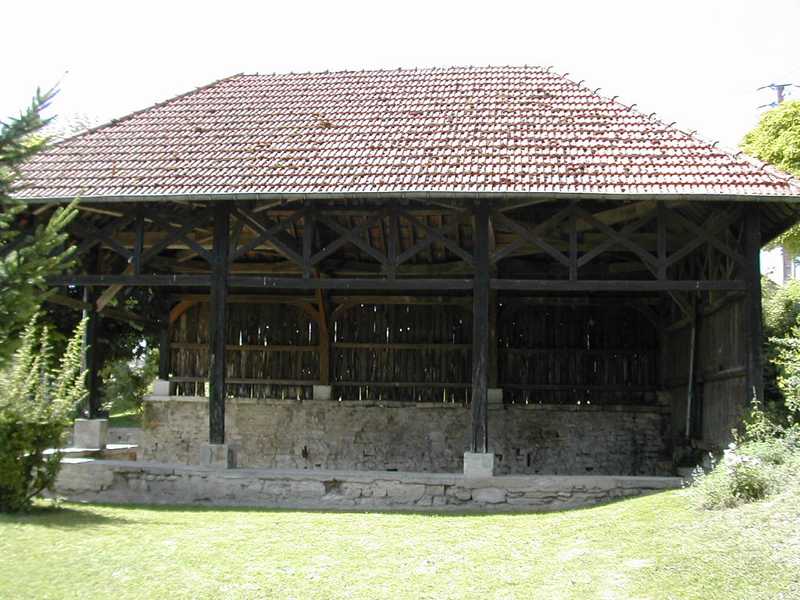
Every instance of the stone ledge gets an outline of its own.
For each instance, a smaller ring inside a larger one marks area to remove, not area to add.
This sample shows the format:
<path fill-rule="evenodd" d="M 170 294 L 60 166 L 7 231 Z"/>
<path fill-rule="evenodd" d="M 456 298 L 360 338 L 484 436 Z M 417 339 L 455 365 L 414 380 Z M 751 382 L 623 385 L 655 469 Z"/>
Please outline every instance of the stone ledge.
<path fill-rule="evenodd" d="M 466 479 L 458 474 L 369 471 L 335 471 L 244 469 L 221 470 L 209 467 L 73 458 L 64 460 L 56 486 L 57 494 L 76 501 L 170 504 L 190 504 L 304 508 L 415 510 L 481 510 L 485 511 L 546 510 L 584 506 L 613 499 L 680 487 L 681 479 L 663 477 L 565 476 L 495 476 L 482 479 Z"/>
<path fill-rule="evenodd" d="M 306 399 L 300 400 L 292 398 L 282 399 L 227 398 L 226 403 L 234 405 L 293 406 L 324 407 L 380 408 L 384 409 L 401 408 L 461 410 L 469 410 L 469 406 L 459 403 L 425 402 L 363 401 L 347 400 L 343 401 Z M 505 404 L 501 407 L 506 410 L 546 411 L 561 412 L 599 412 L 669 414 L 670 410 L 668 406 L 656 405 L 600 404 L 593 405 L 586 404 Z M 207 404 L 209 398 L 202 396 L 144 396 L 144 402 L 161 403 L 173 402 Z"/>

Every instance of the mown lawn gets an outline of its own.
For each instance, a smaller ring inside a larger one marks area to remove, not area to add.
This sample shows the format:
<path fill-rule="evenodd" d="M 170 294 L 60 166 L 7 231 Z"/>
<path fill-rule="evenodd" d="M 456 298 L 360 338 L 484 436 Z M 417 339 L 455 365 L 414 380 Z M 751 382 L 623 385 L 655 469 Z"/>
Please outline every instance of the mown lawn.
<path fill-rule="evenodd" d="M 119 507 L 67 504 L 55 509 L 40 504 L 32 514 L 0 517 L 0 598 L 118 598 L 370 598 L 682 598 L 715 599 L 800 598 L 800 504 L 797 497 L 785 497 L 725 511 L 706 512 L 691 508 L 683 491 L 674 491 L 588 509 L 545 514 L 471 515 L 324 512 L 160 507 Z"/>

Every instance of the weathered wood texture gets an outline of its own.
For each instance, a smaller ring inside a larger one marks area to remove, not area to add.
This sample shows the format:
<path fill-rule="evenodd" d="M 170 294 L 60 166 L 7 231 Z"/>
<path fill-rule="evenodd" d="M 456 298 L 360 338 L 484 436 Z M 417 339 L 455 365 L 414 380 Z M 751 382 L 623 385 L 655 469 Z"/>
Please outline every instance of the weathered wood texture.
<path fill-rule="evenodd" d="M 498 324 L 499 384 L 504 390 L 505 400 L 512 403 L 653 403 L 658 379 L 658 338 L 656 328 L 639 313 L 625 306 L 580 306 L 558 305 L 554 299 L 552 305 L 522 306 L 507 305 L 501 312 Z"/>
<path fill-rule="evenodd" d="M 699 323 L 696 356 L 695 388 L 693 397 L 692 424 L 692 436 L 699 445 L 711 448 L 725 447 L 731 440 L 731 430 L 740 426 L 742 417 L 748 408 L 748 398 L 746 386 L 746 343 L 743 326 L 745 306 L 744 300 L 740 295 L 710 311 L 706 305 Z M 667 333 L 666 363 L 668 370 L 666 382 L 672 401 L 673 431 L 682 434 L 685 430 L 687 383 L 691 325 Z"/>
<path fill-rule="evenodd" d="M 213 253 L 212 268 L 212 285 L 210 294 L 209 347 L 209 442 L 213 444 L 225 444 L 225 411 L 227 364 L 225 331 L 227 324 L 227 283 L 229 250 L 230 214 L 227 206 L 219 204 L 214 207 Z"/>
<path fill-rule="evenodd" d="M 374 400 L 468 402 L 467 394 L 472 371 L 470 346 L 471 338 L 471 315 L 468 311 L 451 306 L 362 304 L 337 315 L 334 325 L 332 380 L 336 396 L 346 400 Z"/>
<path fill-rule="evenodd" d="M 543 299 L 535 305 L 505 305 L 498 321 L 499 386 L 505 390 L 506 403 L 653 403 L 657 381 L 657 334 L 652 324 L 641 314 L 625 306 L 564 304 L 555 299 Z M 331 379 L 335 398 L 344 400 L 469 403 L 471 398 L 472 362 L 472 315 L 466 306 L 426 304 L 381 304 L 357 303 L 336 311 L 330 323 L 331 347 Z M 311 398 L 311 384 L 319 382 L 320 337 L 318 324 L 300 306 L 285 304 L 248 304 L 230 303 L 226 335 L 228 360 L 227 395 L 261 398 Z M 171 369 L 180 395 L 203 395 L 207 374 L 208 304 L 200 302 L 182 314 L 172 326 Z"/>
<path fill-rule="evenodd" d="M 294 398 L 307 399 L 311 397 L 311 385 L 319 379 L 318 325 L 297 306 L 272 304 L 229 304 L 225 334 L 227 359 L 227 381 L 226 390 L 228 396 L 261 398 Z M 208 372 L 209 305 L 201 302 L 183 313 L 172 326 L 171 341 L 171 361 L 172 379 L 176 384 L 176 393 L 180 395 L 204 395 Z"/>

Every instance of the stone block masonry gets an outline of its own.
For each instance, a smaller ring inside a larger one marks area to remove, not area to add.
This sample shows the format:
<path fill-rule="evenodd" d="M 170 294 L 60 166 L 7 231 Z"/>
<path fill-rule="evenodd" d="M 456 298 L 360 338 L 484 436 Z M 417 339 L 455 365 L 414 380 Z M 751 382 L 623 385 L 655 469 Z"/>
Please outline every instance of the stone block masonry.
<path fill-rule="evenodd" d="M 461 473 L 470 420 L 469 409 L 460 405 L 278 400 L 228 399 L 226 407 L 226 442 L 235 448 L 238 467 L 282 469 L 332 469 L 451 473 Z M 602 475 L 672 475 L 668 410 L 661 406 L 510 405 L 489 413 L 490 449 L 495 455 L 495 474 Z M 197 464 L 201 446 L 208 442 L 208 407 L 206 398 L 169 397 L 164 399 L 153 397 L 146 400 L 141 450 L 143 460 L 170 463 Z"/>
<path fill-rule="evenodd" d="M 573 508 L 625 497 L 680 487 L 679 478 L 663 477 L 553 476 L 507 476 L 471 479 L 449 474 L 360 471 L 331 471 L 242 469 L 224 470 L 192 466 L 84 459 L 65 459 L 56 484 L 56 494 L 73 501 L 127 503 L 256 506 L 268 508 L 353 509 L 460 511 L 528 511 Z"/>

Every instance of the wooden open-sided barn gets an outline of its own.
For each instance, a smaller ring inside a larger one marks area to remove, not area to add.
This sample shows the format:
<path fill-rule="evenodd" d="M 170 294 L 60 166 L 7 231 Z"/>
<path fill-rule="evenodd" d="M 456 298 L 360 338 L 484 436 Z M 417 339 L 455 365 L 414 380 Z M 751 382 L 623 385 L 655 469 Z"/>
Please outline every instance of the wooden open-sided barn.
<path fill-rule="evenodd" d="M 243 466 L 455 472 L 482 468 L 505 474 L 671 474 L 675 454 L 683 445 L 715 449 L 726 443 L 752 398 L 762 398 L 759 249 L 796 221 L 799 182 L 742 154 L 734 154 L 539 67 L 494 67 L 277 75 L 236 75 L 64 141 L 27 165 L 21 197 L 43 218 L 53 206 L 80 198 L 80 218 L 71 226 L 81 267 L 51 281 L 65 290 L 53 299 L 84 310 L 91 318 L 88 346 L 105 318 L 142 320 L 116 304 L 134 286 L 152 288 L 160 303 L 161 352 L 160 379 L 170 383 L 147 401 L 144 457 L 164 462 L 235 461 Z M 93 390 L 88 412 L 95 417 L 101 406 Z M 101 357 L 89 355 L 93 371 Z"/>

